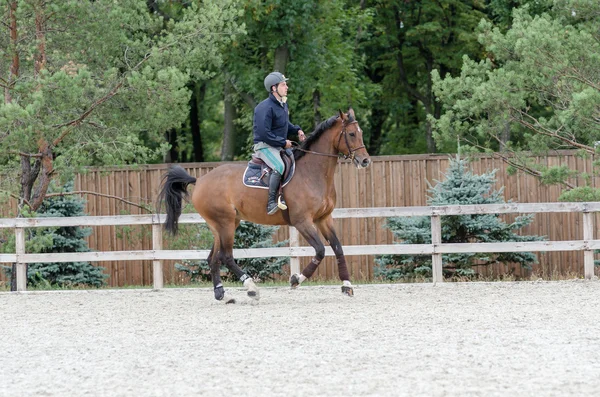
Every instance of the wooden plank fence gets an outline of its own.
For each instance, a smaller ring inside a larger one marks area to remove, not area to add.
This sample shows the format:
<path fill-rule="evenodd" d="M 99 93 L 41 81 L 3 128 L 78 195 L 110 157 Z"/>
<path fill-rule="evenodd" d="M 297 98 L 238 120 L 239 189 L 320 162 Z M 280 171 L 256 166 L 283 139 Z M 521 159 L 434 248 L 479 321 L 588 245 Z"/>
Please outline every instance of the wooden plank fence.
<path fill-rule="evenodd" d="M 449 164 L 449 155 L 374 156 L 372 167 L 358 171 L 348 162 L 340 162 L 335 177 L 338 209 L 392 207 L 417 207 L 427 205 L 428 184 L 441 179 Z M 122 167 L 91 168 L 75 177 L 75 190 L 95 192 L 103 196 L 87 194 L 85 212 L 91 216 L 141 215 L 153 210 L 161 178 L 168 164 Z M 556 202 L 561 191 L 559 187 L 542 185 L 535 177 L 519 174 L 511 175 L 502 161 L 492 155 L 480 155 L 471 162 L 471 169 L 478 174 L 497 169 L 496 189 L 503 188 L 505 200 L 524 203 Z M 92 226 L 92 234 L 87 238 L 90 248 L 97 251 L 149 250 L 153 248 L 153 233 L 150 224 Z M 339 218 L 334 221 L 342 245 L 384 245 L 393 243 L 393 234 L 385 227 L 386 217 L 368 217 L 364 218 Z M 583 239 L 582 213 L 537 213 L 530 225 L 520 230 L 521 234 L 545 236 L 552 241 Z M 110 286 L 151 285 L 153 269 L 158 264 L 149 260 L 100 262 L 109 276 Z M 583 265 L 583 256 L 577 250 L 538 253 L 539 263 L 533 266 L 533 273 L 546 277 L 579 273 Z M 592 175 L 592 158 L 581 158 L 573 151 L 561 151 L 549 156 L 532 157 L 535 162 L 550 165 L 566 165 Z M 369 280 L 373 278 L 373 255 L 348 256 L 348 267 L 354 279 Z M 517 276 L 528 277 L 531 273 L 519 267 L 495 265 L 476 269 L 485 277 L 509 272 Z M 335 258 L 325 257 L 314 277 L 321 279 L 334 279 L 338 276 Z M 187 284 L 185 276 L 173 268 L 173 261 L 162 261 L 166 282 L 177 284 Z M 199 177 L 223 163 L 191 163 L 181 164 L 190 174 Z M 0 209 L 1 216 L 10 217 L 16 213 L 16 205 L 14 201 Z M 274 241 L 283 241 L 293 237 L 284 226 L 275 233 Z M 106 196 L 114 196 L 147 207 L 150 211 L 145 211 L 136 206 Z M 162 241 L 166 249 L 177 242 L 167 237 Z M 600 177 L 594 176 L 590 182 L 593 187 L 600 187 Z M 514 220 L 515 214 L 504 214 L 501 218 L 508 223 Z M 311 258 L 300 258 L 300 263 L 305 266 Z M 583 180 L 570 180 L 573 185 L 582 184 Z M 302 237 L 298 237 L 300 245 L 307 244 Z M 600 223 L 600 214 L 596 214 L 595 221 Z M 0 282 L 6 279 L 0 271 Z"/>
<path fill-rule="evenodd" d="M 410 216 L 430 216 L 431 220 L 432 244 L 351 245 L 343 247 L 346 255 L 414 254 L 421 255 L 432 255 L 433 271 L 433 283 L 442 282 L 442 254 L 447 253 L 475 252 L 578 251 L 584 252 L 584 275 L 586 279 L 594 278 L 594 250 L 600 249 L 600 240 L 595 239 L 594 213 L 600 212 L 600 202 L 593 203 L 554 203 L 468 205 L 413 207 L 335 209 L 333 217 L 343 219 Z M 153 261 L 153 285 L 155 289 L 163 288 L 163 275 L 161 261 L 168 259 L 189 260 L 207 259 L 210 250 L 162 250 L 161 215 L 130 215 L 122 216 L 51 218 L 26 218 L 0 219 L 0 228 L 13 228 L 16 240 L 16 249 L 14 254 L 0 254 L 0 262 L 17 264 L 17 292 L 26 290 L 25 263 L 43 262 L 104 261 L 110 260 L 127 261 L 144 259 Z M 441 216 L 477 214 L 554 213 L 575 213 L 583 213 L 583 240 L 488 243 L 441 243 Z M 25 253 L 25 229 L 37 227 L 109 225 L 134 225 L 152 225 L 154 247 L 150 250 L 124 251 L 31 254 Z M 313 247 L 298 246 L 299 238 L 295 237 L 290 240 L 290 247 L 250 249 L 234 249 L 234 257 L 239 258 L 274 257 L 292 257 L 290 265 L 291 272 L 300 272 L 299 257 L 310 257 L 314 255 Z M 180 219 L 181 224 L 191 224 L 205 222 L 198 214 L 183 214 Z M 329 246 L 326 250 L 326 256 L 335 255 Z"/>

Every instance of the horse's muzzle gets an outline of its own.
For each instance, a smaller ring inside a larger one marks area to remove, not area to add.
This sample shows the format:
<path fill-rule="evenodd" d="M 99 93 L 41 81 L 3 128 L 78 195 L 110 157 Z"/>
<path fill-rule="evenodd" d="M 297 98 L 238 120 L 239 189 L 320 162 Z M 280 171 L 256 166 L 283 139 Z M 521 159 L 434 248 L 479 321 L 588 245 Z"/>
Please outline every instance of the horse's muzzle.
<path fill-rule="evenodd" d="M 361 159 L 357 157 L 355 157 L 354 160 L 355 166 L 360 169 L 363 168 L 367 168 L 371 163 L 372 162 L 370 158 L 369 157 L 365 157 Z"/>

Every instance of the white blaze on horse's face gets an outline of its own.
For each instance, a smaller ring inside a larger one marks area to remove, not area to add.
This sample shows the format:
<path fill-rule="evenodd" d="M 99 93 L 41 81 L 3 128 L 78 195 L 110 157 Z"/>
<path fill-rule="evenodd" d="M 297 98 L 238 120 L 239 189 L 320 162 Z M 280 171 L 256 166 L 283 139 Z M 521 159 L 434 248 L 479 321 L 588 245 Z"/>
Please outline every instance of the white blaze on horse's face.
<path fill-rule="evenodd" d="M 363 132 L 357 121 L 352 121 L 343 127 L 342 133 L 343 134 L 347 152 L 346 157 L 351 159 L 355 165 L 359 169 L 368 167 L 371 163 L 370 157 L 365 147 L 363 140 Z"/>

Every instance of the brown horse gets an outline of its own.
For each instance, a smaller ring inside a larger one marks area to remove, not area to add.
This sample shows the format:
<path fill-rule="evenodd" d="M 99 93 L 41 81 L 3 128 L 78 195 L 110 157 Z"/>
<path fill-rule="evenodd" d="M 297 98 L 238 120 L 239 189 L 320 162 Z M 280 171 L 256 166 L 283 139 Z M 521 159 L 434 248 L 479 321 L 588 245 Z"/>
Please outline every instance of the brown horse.
<path fill-rule="evenodd" d="M 357 168 L 369 167 L 371 160 L 363 142 L 363 134 L 351 108 L 347 114 L 341 112 L 320 124 L 316 129 L 294 152 L 296 163 L 295 176 L 282 190 L 289 209 L 267 216 L 266 207 L 269 193 L 265 190 L 247 187 L 242 182 L 246 164 L 229 164 L 220 166 L 200 178 L 191 177 L 182 167 L 173 166 L 163 178 L 159 199 L 159 207 L 165 201 L 167 216 L 164 229 L 173 234 L 177 233 L 178 221 L 182 208 L 182 199 L 187 196 L 187 185 L 196 184 L 191 198 L 194 207 L 207 223 L 214 236 L 214 242 L 208 258 L 216 299 L 230 303 L 234 300 L 225 296 L 220 276 L 220 261 L 237 276 L 247 289 L 247 294 L 254 299 L 259 299 L 258 290 L 252 279 L 235 262 L 233 256 L 234 233 L 241 220 L 268 225 L 293 225 L 315 250 L 315 256 L 307 267 L 303 269 L 300 275 L 295 274 L 290 277 L 291 286 L 295 288 L 308 278 L 312 276 L 325 255 L 325 248 L 318 234 L 319 230 L 331 246 L 337 258 L 339 276 L 343 283 L 342 292 L 352 297 L 353 290 L 342 247 L 335 232 L 331 214 L 336 204 L 336 193 L 334 185 L 334 175 L 340 153 L 353 161 Z"/>

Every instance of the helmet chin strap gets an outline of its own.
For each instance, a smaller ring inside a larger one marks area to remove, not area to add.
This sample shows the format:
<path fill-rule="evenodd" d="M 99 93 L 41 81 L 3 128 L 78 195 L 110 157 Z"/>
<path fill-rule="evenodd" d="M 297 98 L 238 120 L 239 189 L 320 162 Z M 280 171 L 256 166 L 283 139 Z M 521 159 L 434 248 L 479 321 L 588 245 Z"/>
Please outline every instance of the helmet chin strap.
<path fill-rule="evenodd" d="M 283 96 L 279 93 L 278 88 L 279 84 L 277 84 L 276 87 L 276 92 L 279 97 L 280 98 L 282 103 L 286 103 L 287 101 L 287 96 Z"/>

